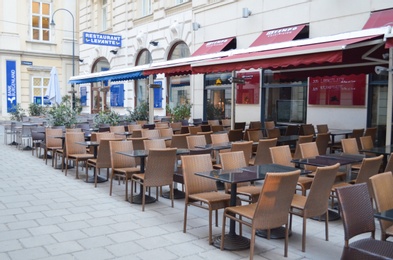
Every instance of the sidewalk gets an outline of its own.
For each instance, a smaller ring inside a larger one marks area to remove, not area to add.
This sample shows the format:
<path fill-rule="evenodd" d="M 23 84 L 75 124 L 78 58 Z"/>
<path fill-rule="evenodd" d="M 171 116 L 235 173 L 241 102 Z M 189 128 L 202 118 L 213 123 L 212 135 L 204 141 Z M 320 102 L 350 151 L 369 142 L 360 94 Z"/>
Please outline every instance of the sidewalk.
<path fill-rule="evenodd" d="M 0 124 L 0 259 L 84 259 L 161 259 L 248 259 L 249 250 L 239 251 L 222 251 L 208 244 L 208 211 L 193 207 L 189 207 L 187 233 L 183 233 L 184 200 L 175 200 L 175 208 L 170 208 L 170 200 L 161 197 L 158 202 L 146 205 L 145 212 L 141 212 L 141 205 L 135 205 L 124 201 L 124 184 L 114 183 L 114 194 L 109 197 L 109 182 L 99 183 L 96 189 L 92 183 L 84 183 L 84 171 L 80 171 L 80 179 L 75 179 L 75 169 L 69 170 L 68 176 L 46 164 L 43 160 L 31 155 L 31 151 L 22 151 L 3 143 L 3 130 Z M 306 253 L 301 253 L 301 219 L 294 216 L 293 233 L 289 240 L 289 249 L 288 258 L 283 258 L 284 240 L 268 240 L 257 236 L 254 259 L 339 259 L 344 241 L 341 221 L 330 221 L 329 226 L 329 241 L 324 240 L 324 222 L 308 220 L 307 227 L 307 242 Z M 213 233 L 217 235 L 221 234 L 222 216 L 219 216 L 219 227 L 213 227 Z M 244 228 L 245 236 L 250 237 L 249 229 Z M 104 169 L 101 174 L 106 173 Z"/>

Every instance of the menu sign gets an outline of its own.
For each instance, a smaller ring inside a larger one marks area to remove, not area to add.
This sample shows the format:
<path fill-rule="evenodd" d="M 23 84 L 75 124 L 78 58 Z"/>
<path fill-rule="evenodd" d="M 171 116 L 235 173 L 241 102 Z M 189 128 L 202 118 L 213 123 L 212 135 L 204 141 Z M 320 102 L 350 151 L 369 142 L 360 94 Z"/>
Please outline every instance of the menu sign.
<path fill-rule="evenodd" d="M 366 74 L 361 74 L 359 75 L 347 75 L 337 76 L 315 77 L 310 77 L 309 88 L 309 94 L 308 103 L 311 105 L 325 105 L 348 106 L 365 106 L 366 90 Z"/>

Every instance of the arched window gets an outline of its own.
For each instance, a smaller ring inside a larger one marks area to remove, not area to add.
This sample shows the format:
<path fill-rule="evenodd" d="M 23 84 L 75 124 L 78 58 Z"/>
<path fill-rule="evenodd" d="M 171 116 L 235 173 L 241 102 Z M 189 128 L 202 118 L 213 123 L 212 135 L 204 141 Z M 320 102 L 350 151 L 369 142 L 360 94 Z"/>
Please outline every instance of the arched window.
<path fill-rule="evenodd" d="M 178 104 L 183 104 L 190 100 L 191 96 L 190 79 L 190 75 L 183 75 L 179 76 L 170 76 L 169 81 L 168 95 L 169 99 L 168 102 L 170 106 L 174 107 Z M 182 42 L 177 42 L 179 43 L 174 44 L 171 49 L 168 56 L 168 60 L 173 60 L 190 56 L 190 52 L 189 48 L 186 43 Z"/>
<path fill-rule="evenodd" d="M 106 101 L 107 99 L 107 93 L 109 90 L 109 82 L 107 81 L 104 81 L 100 82 L 92 83 L 91 96 L 91 112 L 94 113 L 98 113 L 98 112 L 107 110 L 109 107 Z M 93 65 L 92 69 L 92 73 L 110 70 L 110 65 L 107 59 L 103 57 L 99 57 Z"/>
<path fill-rule="evenodd" d="M 134 105 L 137 106 L 141 104 L 141 102 L 148 100 L 148 80 L 147 78 L 145 79 L 140 79 L 135 81 L 135 101 Z M 138 54 L 135 65 L 141 65 L 148 64 L 152 62 L 152 58 L 151 54 L 148 49 L 142 49 Z"/>

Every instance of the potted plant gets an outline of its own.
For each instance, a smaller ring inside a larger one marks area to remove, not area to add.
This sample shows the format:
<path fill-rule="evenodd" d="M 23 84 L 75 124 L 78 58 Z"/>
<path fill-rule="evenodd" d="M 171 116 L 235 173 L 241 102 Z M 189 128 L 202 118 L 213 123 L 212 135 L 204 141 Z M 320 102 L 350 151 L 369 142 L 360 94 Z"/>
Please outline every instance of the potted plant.
<path fill-rule="evenodd" d="M 128 114 L 129 113 L 128 117 L 126 117 L 126 120 L 130 122 L 134 122 L 145 121 L 145 122 L 149 120 L 149 107 L 148 103 L 144 101 L 133 110 L 127 109 Z"/>
<path fill-rule="evenodd" d="M 97 114 L 95 116 L 93 119 L 95 127 L 105 126 L 109 125 L 110 126 L 114 126 L 119 124 L 121 118 L 119 114 L 116 112 L 111 110 L 109 111 L 101 111 Z"/>
<path fill-rule="evenodd" d="M 173 123 L 174 122 L 180 122 L 186 120 L 188 123 L 188 121 L 191 116 L 191 109 L 192 105 L 187 101 L 186 102 L 182 104 L 178 104 L 174 107 L 172 108 L 171 109 L 169 105 L 167 105 L 167 110 L 170 115 L 171 115 Z"/>
<path fill-rule="evenodd" d="M 30 117 L 31 116 L 39 117 L 45 115 L 45 107 L 42 106 L 42 105 L 34 103 L 30 103 L 28 109 Z"/>
<path fill-rule="evenodd" d="M 64 126 L 67 128 L 71 128 L 77 123 L 77 119 L 76 118 L 77 113 L 76 111 L 72 109 L 71 99 L 69 97 L 65 96 L 64 96 L 61 103 L 59 105 L 55 105 L 49 108 L 47 115 L 48 117 L 49 125 L 54 126 Z"/>
<path fill-rule="evenodd" d="M 15 106 L 13 106 L 13 108 L 11 112 L 10 111 L 11 116 L 11 120 L 16 121 L 22 121 L 23 117 L 25 117 L 26 116 L 25 111 L 21 106 L 19 103 Z"/>

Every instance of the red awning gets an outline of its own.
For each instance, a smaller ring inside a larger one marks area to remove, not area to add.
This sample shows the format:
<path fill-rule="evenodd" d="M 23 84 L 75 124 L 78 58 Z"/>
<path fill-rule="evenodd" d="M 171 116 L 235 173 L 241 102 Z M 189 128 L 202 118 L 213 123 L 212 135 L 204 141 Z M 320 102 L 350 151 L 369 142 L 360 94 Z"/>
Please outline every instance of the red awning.
<path fill-rule="evenodd" d="M 286 43 L 280 44 L 274 44 L 270 46 L 266 46 L 266 50 L 237 54 L 229 57 L 225 57 L 214 61 L 203 62 L 192 65 L 192 70 L 194 74 L 201 73 L 213 73 L 233 71 L 238 71 L 244 69 L 257 69 L 259 68 L 277 70 L 299 68 L 308 68 L 325 66 L 335 64 L 349 64 L 365 62 L 362 57 L 369 49 L 377 44 L 373 40 L 379 38 L 379 43 L 383 42 L 382 38 L 383 34 L 338 40 L 325 42 L 312 43 L 314 39 L 305 40 L 302 42 L 311 44 L 302 44 L 301 40 L 286 47 Z M 376 57 L 381 57 L 382 53 L 376 53 Z M 375 62 L 366 61 L 375 66 Z M 273 46 L 281 46 L 281 48 L 273 48 Z"/>
<path fill-rule="evenodd" d="M 225 50 L 226 47 L 233 41 L 235 41 L 235 37 L 229 37 L 231 38 L 222 39 L 206 42 L 197 50 L 191 55 L 193 56 L 197 56 L 206 54 L 210 54 L 219 52 Z"/>
<path fill-rule="evenodd" d="M 363 29 L 375 28 L 387 26 L 393 26 L 393 9 L 385 9 L 387 10 L 378 11 L 371 13 L 370 17 L 364 26 Z"/>
<path fill-rule="evenodd" d="M 393 48 L 393 37 L 391 38 L 387 38 L 386 41 L 385 48 Z"/>
<path fill-rule="evenodd" d="M 303 25 L 296 25 L 282 28 L 265 31 L 261 32 L 263 33 L 249 46 L 251 47 L 269 44 L 281 42 L 290 41 L 292 40 L 305 28 L 306 24 L 301 24 Z"/>

